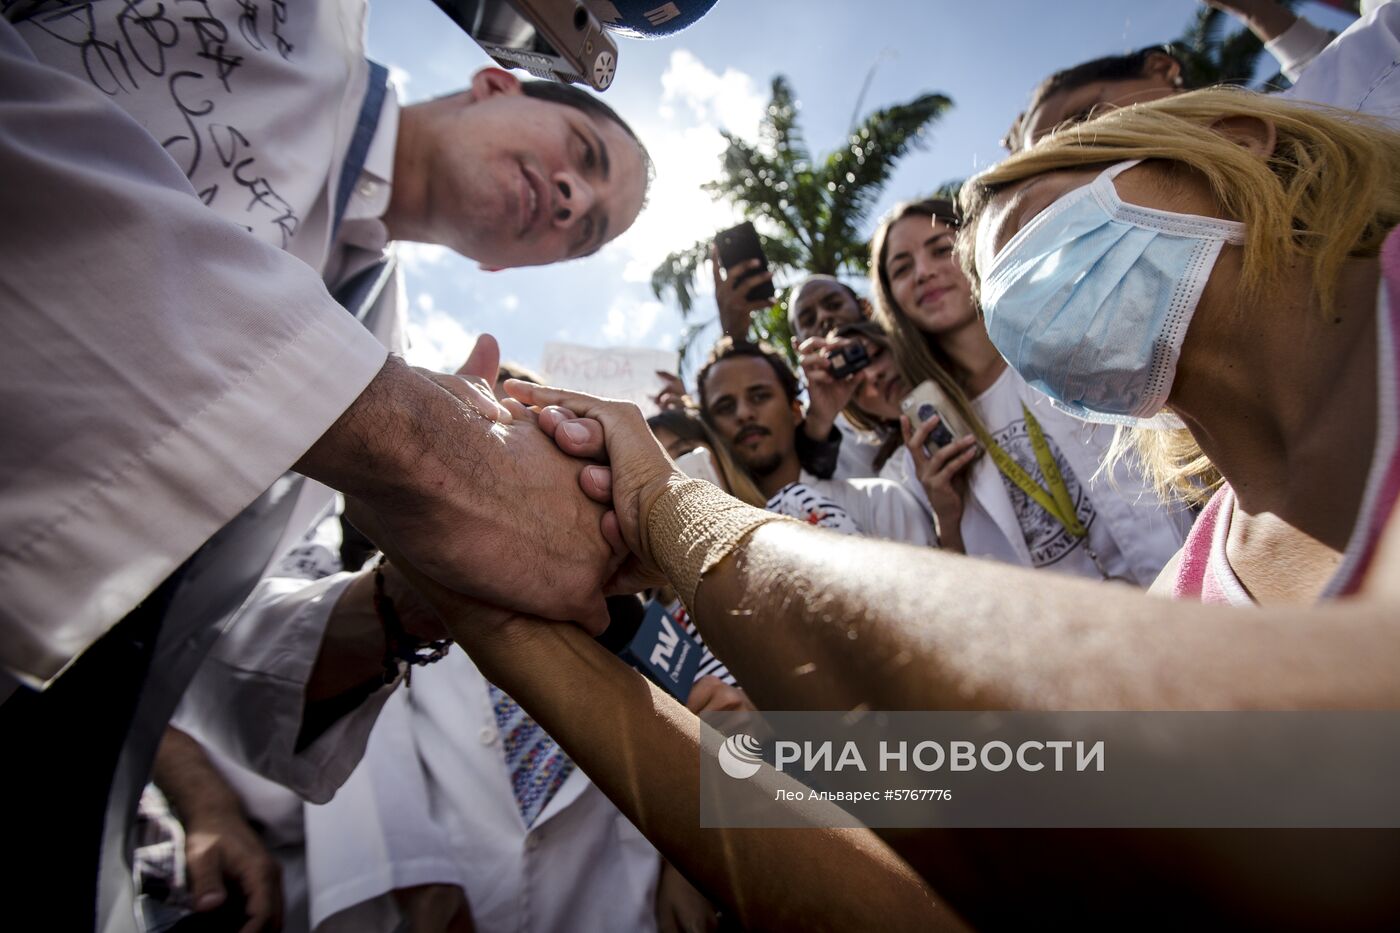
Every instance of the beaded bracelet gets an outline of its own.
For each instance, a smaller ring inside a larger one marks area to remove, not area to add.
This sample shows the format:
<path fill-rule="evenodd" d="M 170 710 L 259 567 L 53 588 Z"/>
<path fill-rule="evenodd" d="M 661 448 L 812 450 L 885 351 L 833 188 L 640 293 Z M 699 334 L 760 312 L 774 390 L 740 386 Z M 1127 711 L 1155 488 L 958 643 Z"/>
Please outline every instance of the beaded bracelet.
<path fill-rule="evenodd" d="M 376 614 L 383 628 L 385 636 L 384 683 L 391 683 L 399 676 L 399 662 L 406 662 L 410 667 L 435 663 L 446 655 L 452 643 L 451 639 L 440 639 L 424 642 L 411 636 L 405 629 L 395 607 L 393 599 L 387 595 L 382 569 L 388 561 L 382 555 L 374 568 L 374 585 L 373 602 Z M 411 671 L 405 675 L 407 680 Z"/>

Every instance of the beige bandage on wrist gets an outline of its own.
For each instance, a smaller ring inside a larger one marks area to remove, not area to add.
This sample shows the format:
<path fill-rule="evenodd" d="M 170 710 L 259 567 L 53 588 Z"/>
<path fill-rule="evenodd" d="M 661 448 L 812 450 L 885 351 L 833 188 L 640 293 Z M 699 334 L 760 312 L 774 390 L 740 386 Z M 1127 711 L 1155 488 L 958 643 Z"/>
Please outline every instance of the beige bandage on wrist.
<path fill-rule="evenodd" d="M 774 521 L 792 521 L 786 517 L 751 506 L 727 494 L 711 483 L 701 480 L 687 480 L 671 485 L 652 505 L 647 521 L 650 553 L 676 589 L 686 606 L 693 611 L 695 596 L 702 577 L 733 551 L 751 531 L 763 524 Z"/>

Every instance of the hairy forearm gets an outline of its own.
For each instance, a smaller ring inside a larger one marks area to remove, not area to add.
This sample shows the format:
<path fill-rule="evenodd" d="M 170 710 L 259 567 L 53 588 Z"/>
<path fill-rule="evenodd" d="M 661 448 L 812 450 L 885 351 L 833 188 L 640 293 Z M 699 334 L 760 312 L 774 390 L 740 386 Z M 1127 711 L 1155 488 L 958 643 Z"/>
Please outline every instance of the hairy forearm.
<path fill-rule="evenodd" d="M 1390 708 L 1400 703 L 1394 671 L 1400 668 L 1400 633 L 1393 624 L 1394 607 L 1376 603 L 1251 612 L 1166 601 L 1117 584 L 1102 584 L 885 542 L 837 537 L 791 522 L 762 525 L 701 581 L 693 615 L 706 640 L 746 687 L 761 709 L 870 707 L 880 709 L 1083 709 Z"/>
<path fill-rule="evenodd" d="M 361 498 L 387 507 L 397 504 L 412 508 L 425 498 L 425 493 L 444 483 L 446 473 L 481 458 L 469 454 L 457 457 L 449 468 L 441 451 L 449 441 L 457 454 L 474 445 L 490 446 L 484 443 L 490 426 L 488 419 L 392 354 L 376 377 L 325 434 L 295 464 L 296 470 L 353 498 Z"/>
<path fill-rule="evenodd" d="M 232 789 L 209 760 L 203 748 L 192 737 L 173 727 L 167 727 L 158 749 L 152 772 L 152 779 L 169 801 L 172 807 L 185 823 L 215 814 L 242 814 L 241 803 Z"/>
<path fill-rule="evenodd" d="M 295 464 L 297 471 L 351 496 L 373 494 L 381 483 L 392 483 L 404 473 L 403 467 L 425 448 L 424 444 L 414 444 L 404 413 L 422 403 L 421 380 L 400 358 L 390 355 L 378 374 L 340 417 Z"/>
<path fill-rule="evenodd" d="M 956 918 L 935 903 L 917 875 L 869 832 L 862 830 L 732 830 L 698 828 L 700 723 L 696 717 L 607 652 L 575 626 L 514 622 L 493 631 L 462 617 L 448 626 L 486 676 L 519 702 L 666 857 L 751 929 L 849 929 L 863 927 L 876 915 L 888 929 L 934 929 L 960 926 Z"/>

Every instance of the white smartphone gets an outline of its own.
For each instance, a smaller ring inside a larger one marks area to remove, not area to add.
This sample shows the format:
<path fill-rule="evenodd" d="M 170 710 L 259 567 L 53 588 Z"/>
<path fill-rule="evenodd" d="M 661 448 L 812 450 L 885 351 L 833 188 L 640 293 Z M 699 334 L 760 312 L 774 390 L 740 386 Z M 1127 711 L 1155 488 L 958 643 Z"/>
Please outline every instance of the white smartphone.
<path fill-rule="evenodd" d="M 692 478 L 708 481 L 721 489 L 725 488 L 713 456 L 708 447 L 700 446 L 675 459 L 676 467 Z"/>
<path fill-rule="evenodd" d="M 914 388 L 900 403 L 900 408 L 910 419 L 912 427 L 916 429 L 935 415 L 939 416 L 940 423 L 929 436 L 929 443 L 940 448 L 959 438 L 972 433 L 945 392 L 933 380 L 926 380 Z"/>

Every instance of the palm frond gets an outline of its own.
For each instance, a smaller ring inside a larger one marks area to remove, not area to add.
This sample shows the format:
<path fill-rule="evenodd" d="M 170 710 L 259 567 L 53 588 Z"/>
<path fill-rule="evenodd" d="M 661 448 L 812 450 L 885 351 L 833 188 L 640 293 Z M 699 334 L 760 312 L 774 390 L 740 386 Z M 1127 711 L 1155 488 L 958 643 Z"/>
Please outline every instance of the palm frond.
<path fill-rule="evenodd" d="M 956 203 L 965 179 L 950 179 L 940 184 L 930 193 L 929 197 L 949 200 Z"/>
<path fill-rule="evenodd" d="M 868 245 L 862 230 L 900 158 L 924 141 L 926 128 L 952 105 L 947 96 L 929 93 L 867 115 L 839 150 L 817 161 L 809 152 L 799 126 L 800 106 L 786 78 L 777 75 L 772 81 L 770 101 L 756 143 L 725 133 L 726 144 L 717 178 L 701 186 L 715 198 L 730 204 L 755 225 L 779 289 L 799 275 L 814 273 L 864 275 L 868 269 Z M 696 275 L 710 252 L 708 240 L 671 254 L 652 273 L 652 291 L 661 300 L 673 294 L 684 316 L 694 311 Z M 752 318 L 750 332 L 755 339 L 767 339 L 789 353 L 786 296 L 782 293 L 770 309 Z M 713 326 L 712 316 L 704 315 L 704 320 L 689 324 L 680 346 L 686 355 L 699 334 Z"/>
<path fill-rule="evenodd" d="M 695 344 L 699 337 L 715 322 L 717 318 L 709 318 L 704 321 L 688 324 L 682 334 L 678 346 L 678 358 L 677 373 L 684 380 L 689 368 L 687 364 L 696 348 Z"/>
<path fill-rule="evenodd" d="M 668 292 L 673 293 L 683 316 L 689 314 L 693 307 L 695 277 L 700 267 L 710 255 L 711 241 L 704 240 L 682 250 L 669 254 L 653 272 L 651 279 L 651 290 L 658 300 L 664 300 Z"/>
<path fill-rule="evenodd" d="M 784 294 L 779 302 L 764 311 L 754 315 L 751 322 L 749 334 L 751 340 L 766 342 L 783 354 L 795 369 L 799 366 L 800 362 L 792 345 L 792 333 L 788 320 L 788 307 L 787 298 Z"/>
<path fill-rule="evenodd" d="M 883 192 L 896 164 L 910 149 L 924 145 L 926 129 L 947 111 L 953 102 L 945 95 L 926 93 L 906 103 L 878 110 L 866 117 L 843 146 L 828 157 L 822 171 L 829 196 L 830 210 L 829 234 L 835 239 L 848 240 L 868 217 Z"/>
<path fill-rule="evenodd" d="M 1253 82 L 1264 45 L 1250 30 L 1222 11 L 1201 6 L 1196 12 L 1182 35 L 1172 43 L 1172 50 L 1183 63 L 1183 77 L 1188 86 L 1201 87 L 1219 84 L 1249 85 Z M 1283 5 L 1292 8 L 1298 0 L 1279 0 Z M 1259 85 L 1266 89 L 1277 82 L 1275 78 Z"/>
<path fill-rule="evenodd" d="M 751 219 L 764 218 L 806 243 L 808 231 L 787 196 L 794 184 L 780 161 L 747 142 L 726 132 L 722 134 L 728 144 L 722 158 L 722 171 L 720 177 L 701 186 L 714 197 L 729 202 Z"/>
<path fill-rule="evenodd" d="M 797 122 L 800 106 L 786 78 L 780 74 L 772 79 L 770 101 L 760 125 L 760 141 L 775 154 L 786 154 L 791 161 L 804 162 L 811 160 Z"/>
<path fill-rule="evenodd" d="M 1220 70 L 1219 83 L 1241 85 L 1248 85 L 1253 81 L 1259 58 L 1264 50 L 1263 43 L 1250 30 L 1243 28 L 1222 39 L 1217 49 L 1216 58 Z"/>

